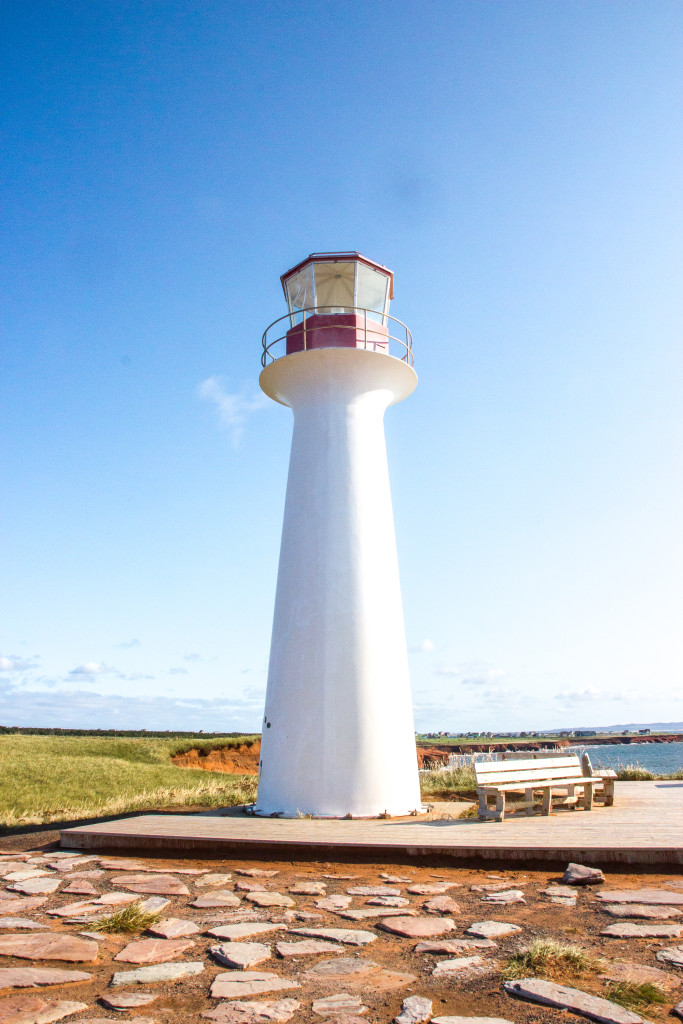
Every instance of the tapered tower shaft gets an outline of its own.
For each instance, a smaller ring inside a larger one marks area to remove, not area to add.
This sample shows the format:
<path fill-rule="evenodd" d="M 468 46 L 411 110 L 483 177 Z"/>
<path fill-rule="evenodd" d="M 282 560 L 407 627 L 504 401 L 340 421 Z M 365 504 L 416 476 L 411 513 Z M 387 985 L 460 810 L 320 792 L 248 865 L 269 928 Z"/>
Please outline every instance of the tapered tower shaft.
<path fill-rule="evenodd" d="M 420 802 L 406 647 L 383 422 L 386 407 L 405 398 L 415 388 L 416 376 L 410 364 L 382 352 L 358 348 L 321 348 L 291 353 L 269 364 L 261 374 L 261 387 L 271 397 L 293 409 L 294 424 L 274 615 L 257 804 L 258 813 L 372 816 L 383 813 L 405 814 L 418 809 Z"/>

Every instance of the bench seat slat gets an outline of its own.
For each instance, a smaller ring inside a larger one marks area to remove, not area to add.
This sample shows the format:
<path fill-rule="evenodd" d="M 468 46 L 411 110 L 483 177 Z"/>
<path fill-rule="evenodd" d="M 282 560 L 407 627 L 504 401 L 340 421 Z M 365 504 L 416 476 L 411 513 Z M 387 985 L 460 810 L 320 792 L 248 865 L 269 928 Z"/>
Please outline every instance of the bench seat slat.
<path fill-rule="evenodd" d="M 561 788 L 568 785 L 584 785 L 593 786 L 601 783 L 601 780 L 582 776 L 558 780 L 535 780 L 528 782 L 522 781 L 513 783 L 509 782 L 497 784 L 486 784 L 478 786 L 479 790 L 489 793 L 493 793 L 504 790 L 511 791 L 526 789 L 555 788 Z"/>

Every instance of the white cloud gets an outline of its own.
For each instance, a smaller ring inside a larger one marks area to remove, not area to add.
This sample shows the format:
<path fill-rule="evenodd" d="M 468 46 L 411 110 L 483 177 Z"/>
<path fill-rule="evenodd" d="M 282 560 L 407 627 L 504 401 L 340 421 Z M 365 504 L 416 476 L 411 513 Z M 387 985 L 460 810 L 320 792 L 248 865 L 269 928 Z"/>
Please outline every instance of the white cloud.
<path fill-rule="evenodd" d="M 212 376 L 199 384 L 197 391 L 199 397 L 212 403 L 216 410 L 223 425 L 229 432 L 231 439 L 232 447 L 238 447 L 246 421 L 252 414 L 266 407 L 268 403 L 266 396 L 260 392 L 249 395 L 242 393 L 229 393 L 224 390 L 220 377 Z"/>
<path fill-rule="evenodd" d="M 75 667 L 68 672 L 68 677 L 78 679 L 108 674 L 121 675 L 117 670 L 102 663 L 91 661 Z"/>
<path fill-rule="evenodd" d="M 136 638 L 131 639 L 131 640 L 117 644 L 117 648 L 122 649 L 128 649 L 140 646 L 140 640 Z"/>
<path fill-rule="evenodd" d="M 180 667 L 173 667 L 168 670 L 170 675 L 190 675 L 187 669 Z"/>
<path fill-rule="evenodd" d="M 409 649 L 411 653 L 431 653 L 435 651 L 436 647 L 432 640 L 426 637 L 420 644 Z"/>
<path fill-rule="evenodd" d="M 0 655 L 0 672 L 22 672 L 31 670 L 37 666 L 37 656 L 31 659 L 27 659 L 17 656 L 4 656 Z"/>
<path fill-rule="evenodd" d="M 476 664 L 467 664 L 454 666 L 441 666 L 434 669 L 435 674 L 449 677 L 455 679 L 461 686 L 487 686 L 505 677 L 505 671 Z"/>
<path fill-rule="evenodd" d="M 554 699 L 561 704 L 570 705 L 581 703 L 601 702 L 606 701 L 611 702 L 615 701 L 622 702 L 638 699 L 639 695 L 632 691 L 624 690 L 600 690 L 593 687 L 586 687 L 581 689 L 560 691 L 556 694 Z"/>

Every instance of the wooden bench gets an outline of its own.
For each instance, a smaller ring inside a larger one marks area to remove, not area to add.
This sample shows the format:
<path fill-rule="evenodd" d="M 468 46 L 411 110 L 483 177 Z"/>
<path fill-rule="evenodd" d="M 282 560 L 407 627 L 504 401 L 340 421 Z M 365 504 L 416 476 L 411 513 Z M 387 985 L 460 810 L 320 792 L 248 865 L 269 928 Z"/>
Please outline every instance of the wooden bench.
<path fill-rule="evenodd" d="M 516 803 L 516 807 L 524 807 L 527 815 L 533 815 L 537 802 L 534 794 L 541 793 L 541 813 L 547 815 L 551 813 L 553 796 L 562 796 L 562 804 L 575 807 L 580 800 L 583 810 L 592 810 L 594 789 L 603 785 L 603 778 L 585 775 L 577 755 L 559 755 L 555 757 L 516 759 L 491 762 L 474 762 L 476 778 L 480 820 L 504 821 L 507 793 L 524 793 L 524 800 Z M 496 797 L 495 810 L 488 808 L 488 797 Z M 581 791 L 581 797 L 576 794 L 577 789 Z"/>
<path fill-rule="evenodd" d="M 596 771 L 593 767 L 588 753 L 584 752 L 581 758 L 581 767 L 583 776 L 596 778 L 601 784 L 594 786 L 594 800 L 608 806 L 614 806 L 614 783 L 617 777 L 616 771 L 609 769 L 600 769 Z M 566 755 L 556 751 L 542 749 L 531 751 L 505 751 L 500 754 L 502 760 L 537 759 L 542 759 L 564 757 L 570 757 L 574 755 Z"/>

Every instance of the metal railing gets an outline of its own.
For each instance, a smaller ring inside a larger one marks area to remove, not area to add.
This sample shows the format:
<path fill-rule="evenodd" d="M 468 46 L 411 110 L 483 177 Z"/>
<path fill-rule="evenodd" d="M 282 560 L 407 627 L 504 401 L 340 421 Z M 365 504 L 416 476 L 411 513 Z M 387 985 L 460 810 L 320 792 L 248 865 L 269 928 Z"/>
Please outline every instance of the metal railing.
<path fill-rule="evenodd" d="M 363 348 L 375 351 L 384 351 L 388 348 L 387 354 L 392 355 L 391 348 L 393 342 L 403 354 L 395 357 L 411 366 L 414 362 L 412 351 L 412 336 L 408 327 L 395 317 L 372 310 L 358 307 L 319 306 L 308 308 L 284 315 L 269 325 L 263 333 L 261 363 L 264 368 L 270 363 L 286 354 L 286 350 L 274 354 L 272 350 L 279 344 L 287 343 L 287 331 L 279 335 L 283 322 L 288 321 L 288 327 L 301 327 L 301 333 L 293 337 L 302 339 L 303 351 L 307 350 L 307 335 L 309 330 L 317 333 L 328 329 L 353 331 L 356 336 L 362 334 Z M 307 328 L 307 321 L 311 316 L 334 312 L 338 313 L 343 308 L 345 314 L 363 314 L 363 326 L 340 323 L 317 325 Z M 385 334 L 377 329 L 389 322 L 392 330 L 396 330 L 395 325 L 401 329 L 402 337 L 389 333 Z M 270 338 L 270 331 L 279 336 Z M 294 320 L 300 317 L 299 323 Z M 328 347 L 342 347 L 333 345 Z"/>

